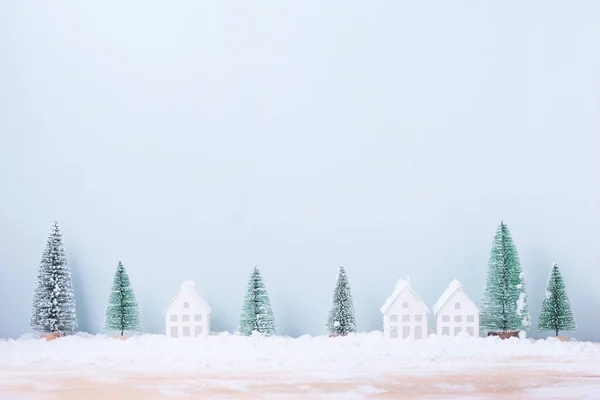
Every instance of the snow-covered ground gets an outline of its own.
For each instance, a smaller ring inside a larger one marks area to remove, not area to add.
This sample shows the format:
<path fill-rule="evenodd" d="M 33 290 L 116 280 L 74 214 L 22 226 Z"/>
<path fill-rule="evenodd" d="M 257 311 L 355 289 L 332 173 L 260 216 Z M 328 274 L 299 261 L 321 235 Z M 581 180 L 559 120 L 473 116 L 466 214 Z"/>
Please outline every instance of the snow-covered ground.
<path fill-rule="evenodd" d="M 425 399 L 590 399 L 600 399 L 600 344 L 587 342 L 560 342 L 556 340 L 536 340 L 461 337 L 453 338 L 432 336 L 424 340 L 387 340 L 378 332 L 336 338 L 304 336 L 296 339 L 281 337 L 240 337 L 226 334 L 196 339 L 170 339 L 160 335 L 145 335 L 123 341 L 100 335 L 78 335 L 47 342 L 28 338 L 16 340 L 0 340 L 0 399 L 106 399 L 211 398 L 228 399 L 276 398 L 297 399 L 394 399 L 398 398 Z"/>

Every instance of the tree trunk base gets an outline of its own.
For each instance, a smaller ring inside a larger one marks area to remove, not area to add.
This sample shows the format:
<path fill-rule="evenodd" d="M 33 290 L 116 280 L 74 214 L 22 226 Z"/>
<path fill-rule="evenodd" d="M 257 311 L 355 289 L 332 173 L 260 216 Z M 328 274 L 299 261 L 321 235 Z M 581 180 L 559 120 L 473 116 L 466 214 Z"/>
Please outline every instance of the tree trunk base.
<path fill-rule="evenodd" d="M 113 336 L 114 339 L 126 340 L 129 338 L 126 336 Z"/>
<path fill-rule="evenodd" d="M 568 341 L 568 337 L 566 336 L 555 336 L 555 338 L 556 338 L 562 342 L 564 342 Z"/>
<path fill-rule="evenodd" d="M 58 338 L 61 337 L 65 336 L 65 334 L 64 333 L 56 332 L 55 333 L 51 333 L 41 334 L 40 337 L 41 338 L 46 340 L 47 341 L 53 340 Z"/>
<path fill-rule="evenodd" d="M 497 336 L 504 340 L 504 339 L 508 339 L 512 337 L 520 338 L 519 337 L 519 331 L 508 331 L 506 332 L 488 332 L 487 336 Z"/>

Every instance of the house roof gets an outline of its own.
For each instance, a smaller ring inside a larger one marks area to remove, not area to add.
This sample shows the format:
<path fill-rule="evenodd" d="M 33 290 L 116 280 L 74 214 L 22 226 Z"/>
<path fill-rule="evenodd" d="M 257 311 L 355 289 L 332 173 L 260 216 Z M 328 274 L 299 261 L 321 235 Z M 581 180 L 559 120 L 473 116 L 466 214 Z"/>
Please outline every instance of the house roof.
<path fill-rule="evenodd" d="M 433 308 L 434 315 L 438 313 L 455 293 L 461 289 L 465 295 L 468 299 L 472 303 L 477 307 L 473 301 L 468 295 L 462 288 L 462 284 L 458 280 L 454 279 L 449 285 L 435 304 Z"/>
<path fill-rule="evenodd" d="M 195 300 L 197 300 L 200 305 L 206 309 L 209 315 L 212 311 L 212 310 L 208 303 L 198 294 L 195 288 L 195 282 L 191 280 L 183 281 L 180 287 L 180 289 L 177 293 L 169 303 L 165 309 L 163 313 L 166 313 L 181 293 L 186 292 L 190 294 Z"/>
<path fill-rule="evenodd" d="M 430 313 L 429 309 L 425 303 L 421 299 L 418 295 L 411 287 L 408 281 L 400 278 L 397 282 L 394 292 L 391 295 L 380 309 L 383 315 L 386 313 L 393 303 L 404 290 L 408 290 L 414 295 L 417 300 L 423 304 L 425 308 L 427 313 Z"/>

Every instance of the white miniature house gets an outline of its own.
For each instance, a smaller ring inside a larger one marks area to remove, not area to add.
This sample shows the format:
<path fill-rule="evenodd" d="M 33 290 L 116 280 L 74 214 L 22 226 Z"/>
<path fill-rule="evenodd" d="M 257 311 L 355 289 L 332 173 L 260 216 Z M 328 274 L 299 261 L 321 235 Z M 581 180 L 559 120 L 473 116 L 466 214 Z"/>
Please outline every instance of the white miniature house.
<path fill-rule="evenodd" d="M 210 319 L 211 309 L 207 302 L 197 294 L 194 281 L 184 281 L 181 285 L 180 290 L 171 301 L 165 310 L 166 320 L 166 336 L 174 338 L 181 337 L 189 337 L 208 336 L 210 332 Z"/>
<path fill-rule="evenodd" d="M 408 280 L 400 279 L 397 283 L 396 287 L 393 293 L 381 308 L 383 316 L 384 328 L 384 336 L 391 339 L 402 338 L 413 338 L 418 339 L 427 337 L 428 332 L 427 325 L 429 310 L 427 306 L 410 286 Z"/>
<path fill-rule="evenodd" d="M 436 318 L 437 336 L 456 336 L 463 333 L 473 336 L 479 336 L 479 310 L 477 306 L 467 294 L 459 281 L 453 280 L 434 306 L 433 310 Z"/>

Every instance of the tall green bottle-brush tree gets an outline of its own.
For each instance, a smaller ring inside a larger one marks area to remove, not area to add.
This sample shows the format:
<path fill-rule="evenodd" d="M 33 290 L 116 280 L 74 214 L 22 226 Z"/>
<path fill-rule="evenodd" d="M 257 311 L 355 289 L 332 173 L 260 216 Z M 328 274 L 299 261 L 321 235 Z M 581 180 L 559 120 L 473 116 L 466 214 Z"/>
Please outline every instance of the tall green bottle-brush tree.
<path fill-rule="evenodd" d="M 555 262 L 551 269 L 547 284 L 545 295 L 542 305 L 542 307 L 538 322 L 538 329 L 542 331 L 554 331 L 557 337 L 560 331 L 573 331 L 577 329 L 576 321 L 571 308 L 570 300 L 566 292 L 565 284 L 557 264 Z"/>
<path fill-rule="evenodd" d="M 47 241 L 46 247 L 43 253 L 39 268 L 33 299 L 30 325 L 34 331 L 45 333 L 53 333 L 62 334 L 75 332 L 78 328 L 76 312 L 76 306 L 72 282 L 71 273 L 63 246 L 61 233 L 58 222 L 54 222 Z"/>
<path fill-rule="evenodd" d="M 254 331 L 267 336 L 275 334 L 276 328 L 274 315 L 271 306 L 268 294 L 260 273 L 256 265 L 251 274 L 247 287 L 247 289 L 243 304 L 239 327 L 239 334 L 246 336 L 250 336 Z"/>
<path fill-rule="evenodd" d="M 121 336 L 126 332 L 140 332 L 142 329 L 139 308 L 136 299 L 134 291 L 131 285 L 130 280 L 123 264 L 119 262 L 115 272 L 112 288 L 109 296 L 108 305 L 106 309 L 103 329 L 109 331 L 119 331 Z"/>
<path fill-rule="evenodd" d="M 356 332 L 356 328 L 353 301 L 347 276 L 344 268 L 340 266 L 338 273 L 336 284 L 333 293 L 331 306 L 326 325 L 326 331 L 331 335 L 345 335 Z"/>
<path fill-rule="evenodd" d="M 507 225 L 501 222 L 497 229 L 491 251 L 488 268 L 486 285 L 483 299 L 481 305 L 480 324 L 482 328 L 491 331 L 527 331 L 530 324 L 530 317 L 528 309 L 524 278 L 520 263 L 518 254 Z"/>

